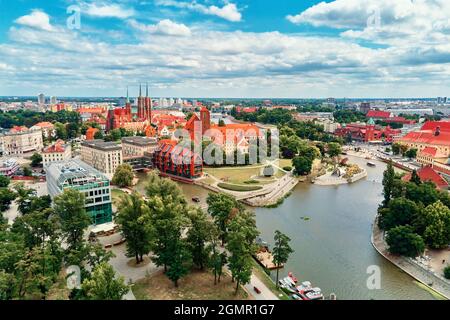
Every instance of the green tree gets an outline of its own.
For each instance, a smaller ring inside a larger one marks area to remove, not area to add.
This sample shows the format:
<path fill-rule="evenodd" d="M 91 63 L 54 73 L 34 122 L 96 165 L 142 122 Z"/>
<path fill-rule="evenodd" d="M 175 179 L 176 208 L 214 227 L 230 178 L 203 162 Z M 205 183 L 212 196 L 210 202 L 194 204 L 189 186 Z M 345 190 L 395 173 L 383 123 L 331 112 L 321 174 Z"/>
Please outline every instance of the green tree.
<path fill-rule="evenodd" d="M 189 212 L 189 217 L 191 225 L 188 231 L 186 240 L 188 244 L 188 247 L 191 253 L 193 262 L 201 271 L 208 263 L 210 252 L 210 247 L 206 245 L 212 241 L 215 234 L 218 234 L 214 232 L 215 226 L 210 220 L 209 222 L 207 215 L 200 208 L 196 208 Z"/>
<path fill-rule="evenodd" d="M 309 157 L 303 156 L 296 156 L 292 161 L 293 165 L 295 169 L 295 174 L 300 175 L 307 175 L 311 173 L 313 161 Z"/>
<path fill-rule="evenodd" d="M 450 209 L 444 205 L 441 201 L 437 201 L 437 202 L 426 207 L 424 211 L 423 211 L 425 226 L 423 237 L 428 245 L 433 248 L 439 249 L 447 247 L 450 242 Z"/>
<path fill-rule="evenodd" d="M 68 136 L 66 126 L 62 123 L 58 122 L 53 126 L 55 126 L 56 138 L 59 139 L 66 140 Z"/>
<path fill-rule="evenodd" d="M 397 226 L 389 231 L 386 237 L 386 241 L 389 247 L 389 251 L 394 254 L 397 254 L 410 257 L 415 257 L 423 253 L 425 248 L 425 244 L 421 236 L 413 232 L 413 228 L 409 226 Z"/>
<path fill-rule="evenodd" d="M 118 215 L 115 221 L 119 224 L 123 234 L 127 240 L 126 243 L 127 250 L 126 255 L 129 257 L 135 257 L 137 265 L 138 264 L 143 261 L 143 255 L 149 254 L 151 247 L 151 228 L 145 219 L 149 214 L 149 209 L 140 196 L 140 195 L 135 192 L 128 196 L 122 197 L 118 206 Z"/>
<path fill-rule="evenodd" d="M 54 207 L 55 213 L 59 216 L 61 227 L 62 235 L 66 242 L 70 251 L 79 248 L 83 242 L 83 235 L 84 231 L 91 223 L 91 219 L 85 209 L 85 197 L 83 193 L 73 189 L 65 189 L 64 192 L 54 198 Z"/>
<path fill-rule="evenodd" d="M 29 166 L 24 166 L 23 169 L 23 175 L 27 177 L 31 177 L 33 173 L 33 172 Z"/>
<path fill-rule="evenodd" d="M 42 162 L 42 157 L 39 153 L 35 153 L 31 156 L 30 160 L 31 158 L 31 165 L 34 167 L 39 166 Z"/>
<path fill-rule="evenodd" d="M 189 222 L 187 218 L 187 210 L 185 205 L 181 203 L 172 200 L 170 196 L 167 197 L 163 200 L 160 196 L 156 195 L 147 200 L 150 211 L 148 221 L 152 226 L 154 231 L 152 244 L 151 248 L 153 253 L 152 261 L 158 266 L 163 266 L 166 273 L 168 268 L 168 267 L 172 260 L 177 244 L 180 244 L 182 231 L 188 226 Z"/>
<path fill-rule="evenodd" d="M 395 198 L 390 201 L 388 208 L 384 208 L 380 210 L 380 218 L 379 222 L 381 228 L 387 231 L 395 227 L 402 225 L 412 225 L 415 218 L 419 212 L 419 207 L 412 201 L 402 197 L 400 198 Z"/>
<path fill-rule="evenodd" d="M 122 164 L 117 167 L 111 182 L 115 185 L 119 186 L 120 188 L 129 187 L 133 184 L 132 183 L 134 177 L 133 168 L 128 164 Z"/>
<path fill-rule="evenodd" d="M 342 152 L 342 148 L 340 144 L 338 143 L 332 142 L 327 145 L 327 151 L 328 155 L 332 158 L 339 156 Z"/>
<path fill-rule="evenodd" d="M 10 182 L 11 179 L 9 177 L 2 175 L 0 175 L 0 188 L 7 188 L 9 186 Z"/>
<path fill-rule="evenodd" d="M 214 284 L 220 283 L 221 277 L 223 273 L 223 268 L 227 262 L 227 255 L 225 251 L 221 252 L 219 249 L 219 232 L 215 227 L 214 231 L 216 235 L 212 237 L 210 248 L 211 254 L 208 265 L 212 271 L 214 275 Z"/>
<path fill-rule="evenodd" d="M 100 139 L 100 140 L 104 138 L 104 137 L 103 133 L 99 130 L 100 131 L 96 131 L 94 135 L 94 139 Z"/>
<path fill-rule="evenodd" d="M 252 256 L 256 251 L 256 246 L 254 242 L 259 233 L 256 227 L 256 223 L 253 214 L 247 211 L 244 211 L 232 219 L 229 225 L 227 248 L 231 255 L 228 260 L 229 264 L 229 268 L 233 277 L 236 281 L 236 285 L 235 294 L 237 294 L 240 285 L 249 283 L 252 272 Z"/>
<path fill-rule="evenodd" d="M 392 145 L 392 151 L 394 155 L 399 155 L 401 151 L 401 149 L 400 144 L 396 143 L 395 143 L 393 144 Z"/>
<path fill-rule="evenodd" d="M 409 158 L 410 159 L 416 158 L 418 150 L 414 148 L 412 148 L 410 149 L 405 152 L 405 156 Z"/>
<path fill-rule="evenodd" d="M 410 181 L 411 182 L 417 185 L 421 184 L 421 180 L 416 170 L 413 170 Z"/>
<path fill-rule="evenodd" d="M 243 210 L 242 205 L 233 197 L 224 193 L 209 193 L 207 199 L 208 208 L 208 212 L 214 219 L 216 225 L 220 232 L 220 237 L 222 241 L 222 247 L 226 241 L 227 231 L 227 226 L 232 217 L 232 214 L 236 214 L 236 209 L 238 213 Z"/>
<path fill-rule="evenodd" d="M 15 193 L 8 189 L 3 187 L 1 188 L 0 189 L 0 212 L 3 212 L 9 209 L 12 202 L 16 197 L 16 193 Z"/>
<path fill-rule="evenodd" d="M 383 207 L 387 207 L 392 197 L 393 188 L 395 177 L 395 172 L 393 167 L 392 162 L 389 162 L 386 169 L 383 174 L 383 179 L 382 183 L 384 188 L 383 191 L 384 199 L 383 203 Z"/>
<path fill-rule="evenodd" d="M 166 274 L 169 279 L 173 281 L 175 287 L 178 287 L 178 280 L 184 276 L 187 275 L 191 267 L 192 256 L 185 241 L 180 239 L 170 244 L 171 248 L 172 248 L 168 265 L 168 270 Z"/>
<path fill-rule="evenodd" d="M 82 289 L 85 293 L 88 300 L 121 300 L 125 294 L 129 291 L 129 286 L 125 282 L 123 277 L 117 277 L 112 266 L 107 263 L 103 262 L 94 269 L 90 279 L 85 279 L 82 284 Z"/>
<path fill-rule="evenodd" d="M 274 238 L 275 244 L 273 251 L 273 262 L 277 265 L 276 284 L 278 288 L 279 270 L 280 266 L 284 264 L 288 261 L 289 255 L 295 251 L 290 247 L 289 243 L 291 239 L 286 235 L 277 230 L 276 229 Z"/>
<path fill-rule="evenodd" d="M 447 265 L 444 269 L 443 274 L 446 279 L 450 279 L 450 265 Z"/>

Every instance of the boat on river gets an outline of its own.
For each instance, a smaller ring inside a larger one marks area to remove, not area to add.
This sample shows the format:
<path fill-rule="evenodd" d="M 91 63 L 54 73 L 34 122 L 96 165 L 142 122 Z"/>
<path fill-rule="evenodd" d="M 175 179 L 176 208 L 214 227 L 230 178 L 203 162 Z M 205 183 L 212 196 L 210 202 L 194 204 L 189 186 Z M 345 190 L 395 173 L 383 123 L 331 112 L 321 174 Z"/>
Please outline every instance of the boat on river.
<path fill-rule="evenodd" d="M 367 165 L 370 167 L 376 167 L 376 164 L 373 162 L 369 161 L 368 163 L 367 161 Z"/>

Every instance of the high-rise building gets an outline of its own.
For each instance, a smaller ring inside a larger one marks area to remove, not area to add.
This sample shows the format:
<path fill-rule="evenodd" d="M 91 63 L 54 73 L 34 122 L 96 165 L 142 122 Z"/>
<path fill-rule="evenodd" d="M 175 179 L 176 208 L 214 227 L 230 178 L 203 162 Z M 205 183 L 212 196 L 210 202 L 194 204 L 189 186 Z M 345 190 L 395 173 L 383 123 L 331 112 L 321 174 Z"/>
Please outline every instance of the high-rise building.
<path fill-rule="evenodd" d="M 112 221 L 112 213 L 111 192 L 110 183 L 107 177 L 99 171 L 78 159 L 73 159 L 65 161 L 51 163 L 46 170 L 46 178 L 49 195 L 53 198 L 61 193 L 66 189 L 75 189 L 85 194 L 85 209 L 92 219 L 92 223 L 96 225 Z"/>
<path fill-rule="evenodd" d="M 42 105 L 45 104 L 45 95 L 42 93 L 41 92 L 38 96 L 38 104 Z"/>
<path fill-rule="evenodd" d="M 50 104 L 54 105 L 58 103 L 57 98 L 56 96 L 51 96 L 50 99 Z"/>

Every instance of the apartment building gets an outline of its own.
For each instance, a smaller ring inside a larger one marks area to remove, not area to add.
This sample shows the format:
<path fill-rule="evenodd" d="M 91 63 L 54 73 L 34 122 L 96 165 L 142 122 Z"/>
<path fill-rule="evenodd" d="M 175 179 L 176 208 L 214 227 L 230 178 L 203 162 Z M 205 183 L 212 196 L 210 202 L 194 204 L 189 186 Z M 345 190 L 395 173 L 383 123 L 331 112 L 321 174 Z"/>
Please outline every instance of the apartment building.
<path fill-rule="evenodd" d="M 43 149 L 42 153 L 43 165 L 45 167 L 47 167 L 50 163 L 63 161 L 68 160 L 70 160 L 72 156 L 71 147 L 70 143 L 66 143 L 62 140 L 57 140 L 55 143 Z"/>
<path fill-rule="evenodd" d="M 81 144 L 81 159 L 88 164 L 93 167 L 105 174 L 108 178 L 112 178 L 117 167 L 123 163 L 122 154 L 122 146 L 114 142 L 107 142 L 97 139 L 93 139 L 95 140 L 83 141 Z"/>
<path fill-rule="evenodd" d="M 43 140 L 42 129 L 38 128 L 32 128 L 30 129 L 24 126 L 15 126 L 0 137 L 0 142 L 2 146 L 3 154 L 7 156 L 12 155 L 20 156 L 27 153 L 34 151 L 41 151 L 43 147 Z"/>

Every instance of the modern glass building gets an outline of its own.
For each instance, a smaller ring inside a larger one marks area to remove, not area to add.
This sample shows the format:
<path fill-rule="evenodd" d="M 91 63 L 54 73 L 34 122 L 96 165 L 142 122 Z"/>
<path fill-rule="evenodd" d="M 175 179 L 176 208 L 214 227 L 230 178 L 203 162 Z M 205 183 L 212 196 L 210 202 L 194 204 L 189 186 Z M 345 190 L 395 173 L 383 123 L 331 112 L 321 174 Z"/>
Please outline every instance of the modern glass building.
<path fill-rule="evenodd" d="M 73 159 L 65 161 L 52 163 L 46 168 L 47 176 L 47 184 L 49 195 L 53 198 L 68 188 L 77 190 L 85 194 L 85 206 L 87 213 L 91 216 L 93 224 L 96 225 L 112 221 L 112 213 L 111 192 L 110 183 L 107 177 L 101 172 L 78 159 Z"/>

